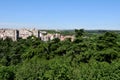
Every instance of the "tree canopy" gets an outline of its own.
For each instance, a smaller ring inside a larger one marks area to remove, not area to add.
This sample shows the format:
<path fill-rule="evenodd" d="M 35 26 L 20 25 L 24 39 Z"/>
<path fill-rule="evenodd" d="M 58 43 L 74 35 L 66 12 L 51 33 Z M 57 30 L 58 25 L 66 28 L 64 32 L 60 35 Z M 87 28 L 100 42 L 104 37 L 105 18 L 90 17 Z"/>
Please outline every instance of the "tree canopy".
<path fill-rule="evenodd" d="M 26 39 L 20 39 L 16 41 L 13 41 L 9 38 L 4 39 L 6 40 L 0 39 L 0 80 L 119 80 L 120 78 L 120 34 L 116 32 L 107 32 L 107 31 L 100 34 L 90 34 L 86 32 L 82 29 L 78 30 L 76 28 L 75 33 L 75 37 L 74 41 L 67 39 L 63 41 L 61 41 L 57 38 L 50 41 L 45 42 L 33 36 L 31 36 Z"/>

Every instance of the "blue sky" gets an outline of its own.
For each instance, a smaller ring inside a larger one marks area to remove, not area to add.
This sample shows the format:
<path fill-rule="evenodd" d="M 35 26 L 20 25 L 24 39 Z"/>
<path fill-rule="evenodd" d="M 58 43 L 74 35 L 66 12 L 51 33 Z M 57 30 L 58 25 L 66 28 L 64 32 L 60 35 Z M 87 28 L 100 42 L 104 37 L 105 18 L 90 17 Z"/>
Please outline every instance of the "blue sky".
<path fill-rule="evenodd" d="M 78 29 L 82 28 L 87 29 L 109 29 L 120 30 L 120 0 L 0 0 L 0 28 L 28 28 L 47 29 Z"/>

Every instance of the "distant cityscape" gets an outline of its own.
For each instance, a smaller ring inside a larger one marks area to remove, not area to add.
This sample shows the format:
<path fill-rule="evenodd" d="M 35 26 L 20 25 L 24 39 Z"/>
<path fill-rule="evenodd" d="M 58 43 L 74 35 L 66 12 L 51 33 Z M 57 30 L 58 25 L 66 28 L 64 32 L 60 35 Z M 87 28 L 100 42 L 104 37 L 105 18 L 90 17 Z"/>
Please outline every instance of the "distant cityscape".
<path fill-rule="evenodd" d="M 10 38 L 14 41 L 18 40 L 19 38 L 26 39 L 31 36 L 33 35 L 34 36 L 42 40 L 43 41 L 47 41 L 52 40 L 56 38 L 58 38 L 62 41 L 68 38 L 70 38 L 72 42 L 74 39 L 74 35 L 68 35 L 64 36 L 66 35 L 62 35 L 59 33 L 49 33 L 46 31 L 35 29 L 25 29 L 27 28 L 21 29 L 6 29 L 2 28 L 4 29 L 0 29 L 0 38 L 4 40 L 8 37 L 9 38 Z"/>

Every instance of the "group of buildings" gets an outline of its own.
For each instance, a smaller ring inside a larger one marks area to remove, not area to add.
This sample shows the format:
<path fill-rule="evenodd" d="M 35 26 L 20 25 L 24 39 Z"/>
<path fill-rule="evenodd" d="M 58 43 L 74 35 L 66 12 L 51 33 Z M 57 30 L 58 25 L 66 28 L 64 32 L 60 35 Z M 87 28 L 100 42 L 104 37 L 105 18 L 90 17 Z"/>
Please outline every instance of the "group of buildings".
<path fill-rule="evenodd" d="M 7 38 L 8 37 L 12 39 L 14 41 L 15 41 L 19 38 L 26 39 L 30 36 L 32 36 L 32 35 L 39 38 L 44 41 L 54 40 L 52 39 L 57 38 L 58 38 L 62 41 L 66 39 L 67 38 L 71 38 L 71 40 L 74 40 L 74 36 L 63 36 L 57 33 L 52 34 L 45 32 L 47 31 L 42 31 L 35 29 L 0 29 L 0 38 L 4 39 L 3 40 Z"/>

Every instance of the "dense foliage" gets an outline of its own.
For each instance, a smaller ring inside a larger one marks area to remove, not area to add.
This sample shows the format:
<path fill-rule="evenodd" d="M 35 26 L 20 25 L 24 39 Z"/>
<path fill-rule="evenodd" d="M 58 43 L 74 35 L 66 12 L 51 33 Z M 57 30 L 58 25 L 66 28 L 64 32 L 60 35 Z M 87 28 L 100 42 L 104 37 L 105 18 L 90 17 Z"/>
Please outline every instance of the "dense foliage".
<path fill-rule="evenodd" d="M 57 38 L 51 41 L 45 42 L 44 42 L 33 36 L 29 37 L 27 38 L 29 39 L 20 39 L 17 41 L 13 41 L 9 38 L 5 38 L 7 39 L 5 40 L 0 39 L 0 80 L 120 80 L 120 34 L 118 33 L 111 32 L 107 32 L 99 34 L 89 34 L 82 29 L 80 30 L 75 30 L 75 35 L 76 37 L 74 41 L 69 40 L 71 39 L 66 39 L 65 41 L 61 41 Z"/>

